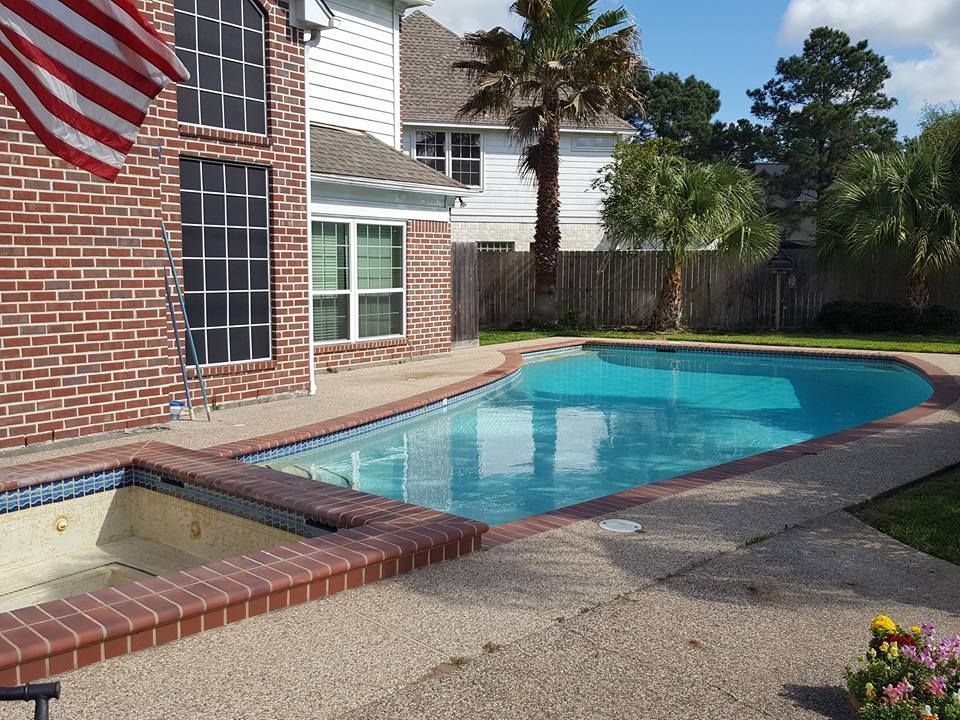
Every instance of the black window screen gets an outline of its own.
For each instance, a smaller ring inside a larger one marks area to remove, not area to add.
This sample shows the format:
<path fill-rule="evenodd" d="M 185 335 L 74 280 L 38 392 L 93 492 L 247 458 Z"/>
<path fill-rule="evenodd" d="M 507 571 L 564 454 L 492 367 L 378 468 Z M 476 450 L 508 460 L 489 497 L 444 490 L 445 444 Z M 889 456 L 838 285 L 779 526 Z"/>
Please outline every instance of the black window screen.
<path fill-rule="evenodd" d="M 180 121 L 259 134 L 266 133 L 264 38 L 264 16 L 254 0 L 175 0 L 175 41 L 177 54 L 190 73 L 190 79 L 178 85 L 178 112 Z"/>
<path fill-rule="evenodd" d="M 265 168 L 186 158 L 181 160 L 181 216 L 183 232 L 183 280 L 188 315 L 200 363 L 211 364 L 267 359 L 271 357 L 269 241 L 267 211 L 267 172 Z"/>

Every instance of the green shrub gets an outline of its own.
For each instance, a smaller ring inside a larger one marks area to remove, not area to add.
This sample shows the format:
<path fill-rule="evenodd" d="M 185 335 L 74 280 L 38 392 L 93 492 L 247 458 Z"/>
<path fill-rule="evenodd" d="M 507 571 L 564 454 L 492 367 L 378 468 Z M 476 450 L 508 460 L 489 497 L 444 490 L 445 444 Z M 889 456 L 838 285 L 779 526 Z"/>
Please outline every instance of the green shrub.
<path fill-rule="evenodd" d="M 826 304 L 822 307 L 819 317 L 820 325 L 833 332 L 878 333 L 902 332 L 917 333 L 932 333 L 949 331 L 957 328 L 960 323 L 960 313 L 944 306 L 931 306 L 921 312 L 907 306 L 883 302 L 834 301 Z"/>

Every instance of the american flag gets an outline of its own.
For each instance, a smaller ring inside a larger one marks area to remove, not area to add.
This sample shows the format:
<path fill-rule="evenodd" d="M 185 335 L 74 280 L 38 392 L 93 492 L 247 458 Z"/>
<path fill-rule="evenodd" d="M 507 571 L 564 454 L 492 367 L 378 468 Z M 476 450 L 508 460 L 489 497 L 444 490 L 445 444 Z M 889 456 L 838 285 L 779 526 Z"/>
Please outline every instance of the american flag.
<path fill-rule="evenodd" d="M 13 104 L 42 143 L 57 156 L 104 179 L 114 181 L 134 143 L 153 99 L 170 83 L 187 79 L 190 75 L 155 29 L 142 17 L 131 0 L 0 0 L 0 92 Z"/>

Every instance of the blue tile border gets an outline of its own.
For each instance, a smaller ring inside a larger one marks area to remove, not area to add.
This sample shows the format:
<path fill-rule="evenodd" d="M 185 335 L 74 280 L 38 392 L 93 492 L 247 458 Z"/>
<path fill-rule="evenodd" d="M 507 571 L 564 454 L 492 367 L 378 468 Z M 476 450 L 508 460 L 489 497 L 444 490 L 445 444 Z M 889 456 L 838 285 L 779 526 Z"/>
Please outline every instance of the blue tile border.
<path fill-rule="evenodd" d="M 15 489 L 0 494 L 0 515 L 86 496 L 133 485 L 133 479 L 128 468 L 119 468 L 111 470 L 54 482 Z"/>
<path fill-rule="evenodd" d="M 562 347 L 519 352 L 524 361 L 536 361 L 553 357 L 584 352 L 620 351 L 651 354 L 666 352 L 679 354 L 734 355 L 771 358 L 784 357 L 793 359 L 846 360 L 872 363 L 882 367 L 894 364 L 907 368 L 924 378 L 923 373 L 895 358 L 888 358 L 852 351 L 848 353 L 837 353 L 809 351 L 792 351 L 772 347 L 768 349 L 700 347 L 659 343 L 638 345 L 630 343 L 618 344 L 615 340 L 608 343 L 599 343 L 584 340 L 584 342 Z M 349 439 L 475 398 L 479 395 L 501 391 L 519 380 L 522 373 L 522 367 L 508 375 L 477 388 L 426 405 L 366 424 L 265 450 L 238 456 L 233 459 L 250 464 L 264 464 L 278 459 L 295 455 Z"/>
<path fill-rule="evenodd" d="M 319 436 L 269 449 L 235 457 L 235 460 L 250 464 L 260 464 L 312 450 L 341 441 L 346 440 L 438 410 L 444 410 L 450 407 L 475 398 L 479 396 L 503 391 L 518 381 L 521 375 L 521 369 L 486 385 L 407 411 L 385 418 L 344 430 Z"/>
<path fill-rule="evenodd" d="M 135 467 L 127 467 L 11 490 L 0 494 L 0 515 L 88 496 L 127 487 L 138 487 L 171 496 L 308 538 L 335 532 L 337 529 L 313 523 L 304 515 L 200 486 L 173 480 L 159 473 Z"/>

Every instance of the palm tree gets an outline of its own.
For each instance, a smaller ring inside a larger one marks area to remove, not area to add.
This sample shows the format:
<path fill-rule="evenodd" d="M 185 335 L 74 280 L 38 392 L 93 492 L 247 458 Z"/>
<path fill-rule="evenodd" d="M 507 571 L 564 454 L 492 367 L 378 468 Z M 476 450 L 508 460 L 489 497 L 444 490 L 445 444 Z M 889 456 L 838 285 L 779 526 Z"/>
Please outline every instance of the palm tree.
<path fill-rule="evenodd" d="M 639 34 L 626 9 L 622 8 L 597 13 L 598 0 L 516 0 L 510 9 L 524 20 L 519 36 L 501 27 L 466 35 L 463 42 L 474 51 L 475 59 L 454 63 L 454 67 L 468 71 L 476 81 L 476 89 L 461 109 L 461 114 L 471 117 L 488 116 L 503 118 L 517 140 L 526 146 L 523 164 L 537 180 L 537 220 L 533 247 L 536 271 L 536 319 L 546 321 L 556 320 L 557 259 L 561 240 L 559 171 L 560 129 L 562 125 L 590 126 L 607 112 L 638 101 L 633 91 L 635 75 L 643 63 L 639 56 Z"/>
<path fill-rule="evenodd" d="M 662 251 L 669 258 L 661 292 L 648 326 L 657 331 L 677 330 L 681 325 L 683 304 L 683 269 L 699 251 L 711 250 L 744 263 L 759 262 L 775 254 L 779 246 L 779 230 L 768 214 L 761 185 L 754 175 L 729 163 L 695 163 L 676 155 L 670 144 L 652 141 L 642 144 L 621 143 L 614 152 L 614 160 L 598 184 L 606 193 L 602 211 L 605 228 L 614 248 L 635 248 Z"/>
<path fill-rule="evenodd" d="M 818 246 L 822 258 L 842 251 L 854 257 L 861 257 L 884 250 L 892 250 L 904 256 L 908 264 L 906 301 L 911 308 L 923 312 L 929 304 L 929 277 L 960 260 L 960 147 L 953 140 L 936 137 L 922 137 L 903 149 L 883 154 L 866 151 L 858 152 L 842 167 L 835 182 L 825 194 L 819 219 Z"/>

